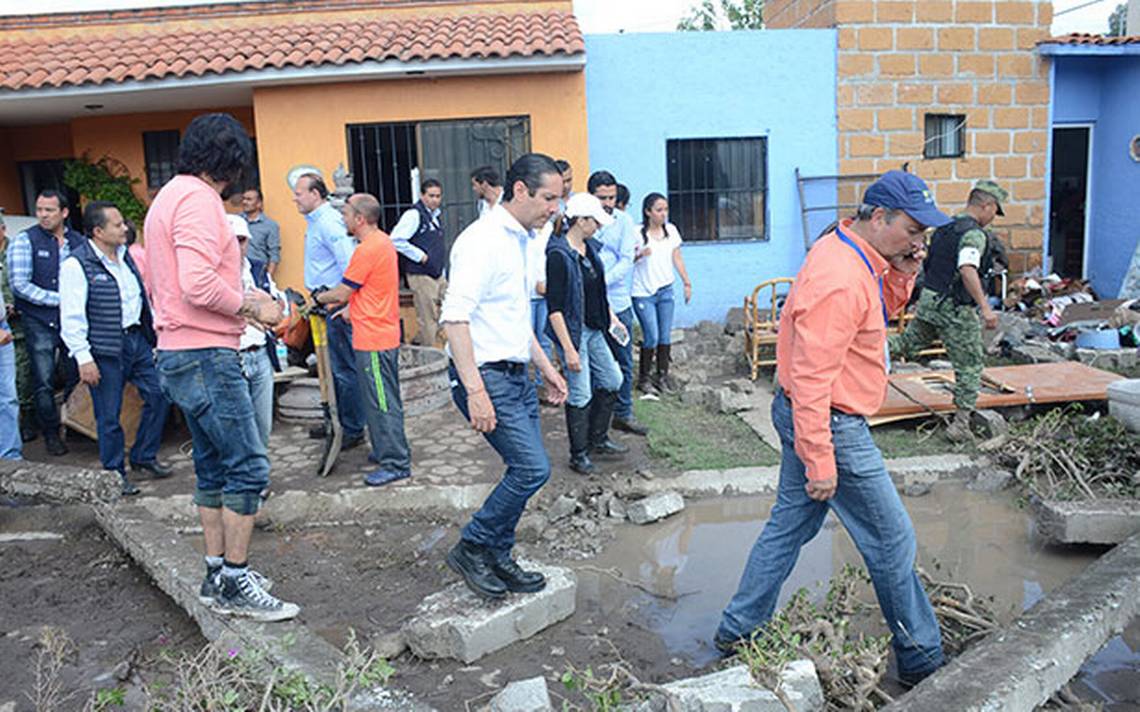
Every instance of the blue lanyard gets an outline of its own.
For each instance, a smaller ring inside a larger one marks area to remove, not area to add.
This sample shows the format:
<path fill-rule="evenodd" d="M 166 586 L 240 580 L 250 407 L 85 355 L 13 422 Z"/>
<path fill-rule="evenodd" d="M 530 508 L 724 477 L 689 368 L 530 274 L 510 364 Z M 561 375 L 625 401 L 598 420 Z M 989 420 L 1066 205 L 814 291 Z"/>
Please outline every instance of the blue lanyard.
<path fill-rule="evenodd" d="M 885 303 L 883 279 L 882 275 L 877 274 L 871 264 L 867 256 L 859 246 L 844 233 L 842 229 L 837 228 L 838 238 L 852 248 L 860 257 L 873 277 L 877 280 L 882 311 L 885 326 L 889 328 L 889 320 L 888 311 Z"/>

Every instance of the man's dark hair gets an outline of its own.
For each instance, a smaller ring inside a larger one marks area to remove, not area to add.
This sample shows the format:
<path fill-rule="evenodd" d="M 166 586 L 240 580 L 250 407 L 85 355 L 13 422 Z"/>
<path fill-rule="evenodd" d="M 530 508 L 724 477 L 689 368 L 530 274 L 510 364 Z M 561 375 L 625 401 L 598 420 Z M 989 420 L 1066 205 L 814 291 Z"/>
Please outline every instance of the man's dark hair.
<path fill-rule="evenodd" d="M 381 207 L 379 201 L 373 196 L 369 194 L 355 194 L 348 199 L 348 204 L 352 207 L 353 211 L 359 214 L 364 218 L 366 223 L 373 226 L 378 226 L 381 215 Z"/>
<path fill-rule="evenodd" d="M 563 159 L 558 159 L 554 161 L 560 173 L 565 173 L 566 171 L 571 169 L 571 164 L 567 160 Z"/>
<path fill-rule="evenodd" d="M 442 185 L 440 181 L 436 179 L 432 178 L 428 178 L 421 183 L 421 194 L 425 193 L 431 188 L 438 188 L 442 191 Z"/>
<path fill-rule="evenodd" d="M 486 165 L 476 168 L 471 174 L 471 179 L 477 182 L 486 184 L 494 187 L 498 187 L 502 185 L 499 173 L 491 165 Z"/>
<path fill-rule="evenodd" d="M 329 192 L 323 177 L 316 173 L 309 172 L 301 175 L 297 180 L 308 179 L 308 190 L 313 190 L 317 191 L 323 201 L 328 198 Z"/>
<path fill-rule="evenodd" d="M 231 115 L 223 113 L 212 113 L 198 116 L 191 121 L 181 139 L 175 173 L 194 176 L 205 174 L 214 180 L 227 182 L 230 192 L 240 192 L 245 177 L 251 173 L 253 154 L 253 144 L 244 127 Z"/>
<path fill-rule="evenodd" d="M 70 206 L 65 195 L 60 191 L 52 189 L 42 189 L 37 195 L 36 199 L 37 201 L 41 198 L 51 199 L 55 198 L 58 202 L 60 210 L 66 209 Z"/>
<path fill-rule="evenodd" d="M 125 243 L 128 247 L 134 244 L 137 240 L 137 231 L 134 222 L 129 219 L 124 219 L 125 235 Z"/>
<path fill-rule="evenodd" d="M 618 182 L 616 190 L 616 197 L 615 201 L 616 205 L 623 209 L 627 206 L 631 198 L 631 195 L 628 187 Z"/>
<path fill-rule="evenodd" d="M 85 234 L 89 237 L 93 237 L 95 229 L 105 227 L 108 219 L 107 210 L 117 208 L 114 204 L 108 201 L 91 201 L 86 206 L 83 213 L 83 221 Z"/>
<path fill-rule="evenodd" d="M 243 192 L 255 192 L 259 201 L 264 201 L 264 197 L 262 192 L 260 188 L 255 186 L 251 186 L 245 188 Z"/>
<path fill-rule="evenodd" d="M 617 182 L 613 174 L 604 170 L 593 172 L 589 177 L 587 185 L 587 189 L 590 194 L 594 194 L 598 188 L 606 186 L 617 186 Z"/>
<path fill-rule="evenodd" d="M 513 199 L 513 188 L 516 182 L 521 181 L 526 185 L 529 195 L 533 197 L 542 184 L 544 176 L 551 174 L 561 176 L 561 172 L 553 159 L 544 154 L 536 153 L 529 153 L 523 155 L 512 164 L 508 171 L 503 196 L 504 203 Z"/>

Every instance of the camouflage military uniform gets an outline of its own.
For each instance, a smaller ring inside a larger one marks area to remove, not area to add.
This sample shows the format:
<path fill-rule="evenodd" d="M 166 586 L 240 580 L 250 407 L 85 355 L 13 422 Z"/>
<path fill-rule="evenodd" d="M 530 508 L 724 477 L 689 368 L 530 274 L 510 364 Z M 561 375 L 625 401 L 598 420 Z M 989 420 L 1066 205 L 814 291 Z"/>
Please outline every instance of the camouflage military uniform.
<path fill-rule="evenodd" d="M 918 302 L 916 316 L 908 325 L 904 333 L 890 338 L 890 349 L 893 358 L 911 359 L 936 339 L 942 339 L 955 372 L 954 403 L 959 410 L 973 410 L 980 389 L 984 360 L 981 325 L 975 305 L 959 305 L 950 297 L 929 289 L 923 289 Z M 961 237 L 958 249 L 974 248 L 980 252 L 986 250 L 987 236 L 982 229 L 972 229 Z"/>
<path fill-rule="evenodd" d="M 16 378 L 22 423 L 29 424 L 37 423 L 33 398 L 31 363 L 27 351 L 23 329 L 19 318 L 8 322 L 12 333 L 15 356 Z M 0 286 L 5 304 L 10 305 L 15 304 L 7 272 L 7 249 L 0 249 Z"/>

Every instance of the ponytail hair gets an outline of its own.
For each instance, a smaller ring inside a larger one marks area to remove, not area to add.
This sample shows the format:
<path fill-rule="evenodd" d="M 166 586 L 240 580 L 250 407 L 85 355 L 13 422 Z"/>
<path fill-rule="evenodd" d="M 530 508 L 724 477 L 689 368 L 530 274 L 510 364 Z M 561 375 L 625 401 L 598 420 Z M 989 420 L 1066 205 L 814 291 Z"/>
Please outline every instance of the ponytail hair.
<path fill-rule="evenodd" d="M 660 193 L 652 192 L 644 198 L 642 208 L 642 223 L 641 232 L 643 240 L 643 245 L 648 245 L 648 235 L 647 233 L 649 221 L 648 216 L 649 212 L 655 203 L 659 200 L 667 200 L 665 196 Z M 667 228 L 664 224 L 663 229 L 667 233 Z"/>

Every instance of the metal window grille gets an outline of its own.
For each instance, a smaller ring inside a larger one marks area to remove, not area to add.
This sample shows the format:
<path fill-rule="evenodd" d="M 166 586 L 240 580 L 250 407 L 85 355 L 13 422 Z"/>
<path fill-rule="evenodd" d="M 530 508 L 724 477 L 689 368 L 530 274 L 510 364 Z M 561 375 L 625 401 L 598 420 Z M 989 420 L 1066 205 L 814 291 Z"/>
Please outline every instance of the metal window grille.
<path fill-rule="evenodd" d="M 157 190 L 175 175 L 175 169 L 180 141 L 180 132 L 176 130 L 143 132 L 145 166 L 148 188 L 153 191 Z"/>
<path fill-rule="evenodd" d="M 767 138 L 702 139 L 676 139 L 667 141 L 667 177 L 670 218 L 686 240 L 706 241 L 719 240 L 767 240 L 766 200 L 767 194 Z"/>
<path fill-rule="evenodd" d="M 927 114 L 925 118 L 925 130 L 924 157 L 928 159 L 941 158 L 956 158 L 965 155 L 965 135 L 966 117 L 962 115 L 936 114 Z"/>

